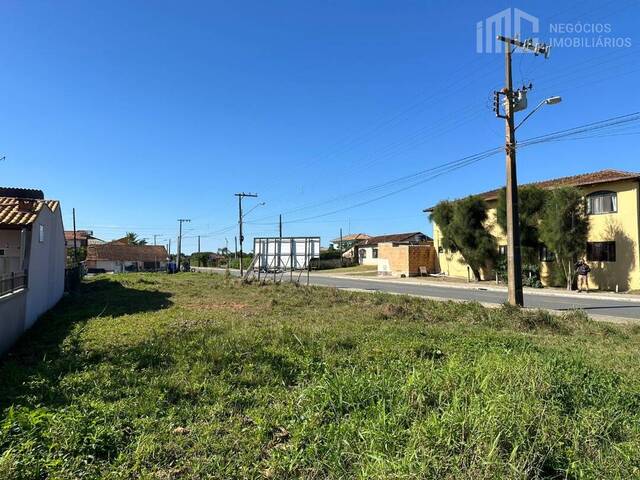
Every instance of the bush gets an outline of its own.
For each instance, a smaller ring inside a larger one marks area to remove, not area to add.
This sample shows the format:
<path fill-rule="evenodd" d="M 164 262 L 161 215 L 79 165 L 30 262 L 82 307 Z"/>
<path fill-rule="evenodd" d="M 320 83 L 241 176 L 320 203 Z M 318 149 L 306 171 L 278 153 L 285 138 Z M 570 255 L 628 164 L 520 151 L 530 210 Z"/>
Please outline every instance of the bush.
<path fill-rule="evenodd" d="M 535 288 L 543 288 L 543 286 L 540 275 L 540 264 L 526 264 L 522 266 L 522 285 Z M 507 264 L 507 259 L 503 256 L 497 260 L 494 271 L 497 273 L 499 281 L 504 283 L 508 283 Z"/>

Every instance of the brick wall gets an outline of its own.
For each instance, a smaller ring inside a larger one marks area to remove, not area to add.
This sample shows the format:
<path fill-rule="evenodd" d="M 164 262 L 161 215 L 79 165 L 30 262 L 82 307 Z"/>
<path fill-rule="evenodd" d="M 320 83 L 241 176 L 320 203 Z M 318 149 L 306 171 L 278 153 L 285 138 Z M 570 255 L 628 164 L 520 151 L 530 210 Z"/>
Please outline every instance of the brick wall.
<path fill-rule="evenodd" d="M 435 248 L 431 245 L 394 245 L 391 243 L 382 243 L 378 245 L 378 258 L 386 261 L 385 263 L 388 269 L 388 273 L 395 276 L 406 275 L 404 276 L 419 275 L 419 267 L 423 266 L 427 268 L 428 272 L 433 273 L 436 269 L 436 253 Z"/>
<path fill-rule="evenodd" d="M 419 267 L 426 267 L 428 273 L 435 273 L 436 271 L 437 254 L 433 245 L 412 245 L 408 247 L 409 271 L 410 275 L 419 275 Z"/>

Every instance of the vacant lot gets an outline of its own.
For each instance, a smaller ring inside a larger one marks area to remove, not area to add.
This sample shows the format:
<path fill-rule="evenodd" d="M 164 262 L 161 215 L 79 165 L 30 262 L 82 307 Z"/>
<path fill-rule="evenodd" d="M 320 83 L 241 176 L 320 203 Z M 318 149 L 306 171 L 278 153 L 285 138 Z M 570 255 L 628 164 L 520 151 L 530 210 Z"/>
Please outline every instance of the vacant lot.
<path fill-rule="evenodd" d="M 43 320 L 0 364 L 0 479 L 9 478 L 511 478 L 636 478 L 640 477 L 640 331 L 592 323 L 579 313 L 556 318 L 541 312 L 519 312 L 508 308 L 487 309 L 475 304 L 438 303 L 412 298 L 290 286 L 243 286 L 221 276 L 201 274 L 132 274 L 95 278 Z"/>

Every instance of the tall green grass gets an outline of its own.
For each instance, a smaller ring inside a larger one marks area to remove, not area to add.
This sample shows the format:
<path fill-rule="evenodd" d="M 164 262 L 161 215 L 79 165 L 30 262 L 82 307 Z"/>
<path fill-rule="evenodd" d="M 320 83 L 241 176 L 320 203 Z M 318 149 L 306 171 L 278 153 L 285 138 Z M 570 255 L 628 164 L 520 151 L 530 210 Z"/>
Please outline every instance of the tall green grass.
<path fill-rule="evenodd" d="M 0 478 L 592 478 L 638 478 L 640 474 L 640 330 L 595 323 L 579 312 L 556 317 L 541 311 L 521 311 L 506 307 L 490 310 L 477 304 L 441 303 L 413 298 L 281 285 L 240 285 L 228 277 L 200 274 L 133 274 L 98 278 L 84 284 L 78 295 L 66 299 L 20 342 L 0 366 Z"/>

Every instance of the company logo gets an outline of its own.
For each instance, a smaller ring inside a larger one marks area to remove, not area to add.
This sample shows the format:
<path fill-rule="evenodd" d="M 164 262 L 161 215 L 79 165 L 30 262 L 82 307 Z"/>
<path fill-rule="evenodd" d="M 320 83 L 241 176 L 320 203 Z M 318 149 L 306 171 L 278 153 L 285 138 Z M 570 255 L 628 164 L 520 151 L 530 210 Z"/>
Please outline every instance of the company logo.
<path fill-rule="evenodd" d="M 502 53 L 505 47 L 503 42 L 497 40 L 496 36 L 500 35 L 513 38 L 532 38 L 535 44 L 538 40 L 533 35 L 539 33 L 540 26 L 540 22 L 538 18 L 524 11 L 517 8 L 507 8 L 487 18 L 483 21 L 476 22 L 476 49 L 477 53 Z"/>
<path fill-rule="evenodd" d="M 527 40 L 534 44 L 540 43 L 537 37 L 541 32 L 541 24 L 539 18 L 517 8 L 507 8 L 483 20 L 476 23 L 476 53 L 503 53 L 507 45 L 495 37 L 499 35 L 524 41 Z M 632 46 L 632 40 L 622 32 L 618 33 L 610 23 L 592 23 L 575 22 L 571 23 L 557 23 L 545 24 L 542 35 L 545 39 L 545 44 L 553 48 L 628 48 Z M 525 53 L 526 49 L 514 49 L 514 53 Z"/>

